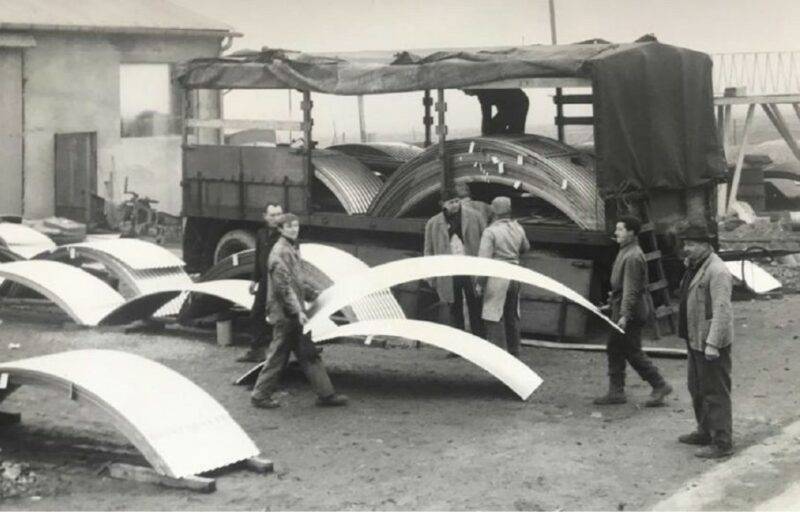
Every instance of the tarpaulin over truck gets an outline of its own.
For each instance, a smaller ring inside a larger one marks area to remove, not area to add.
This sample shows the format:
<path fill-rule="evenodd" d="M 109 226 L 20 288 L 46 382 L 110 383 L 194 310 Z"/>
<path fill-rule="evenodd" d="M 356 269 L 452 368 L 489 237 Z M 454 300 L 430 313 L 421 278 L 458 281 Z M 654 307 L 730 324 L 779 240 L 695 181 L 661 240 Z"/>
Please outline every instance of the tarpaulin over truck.
<path fill-rule="evenodd" d="M 621 44 L 602 43 L 453 50 L 419 50 L 412 52 L 303 53 L 285 50 L 266 49 L 260 52 L 240 52 L 229 57 L 195 60 L 188 63 L 179 79 L 183 86 L 192 89 L 297 89 L 337 95 L 377 94 L 443 88 L 465 88 L 509 79 L 552 78 L 584 78 L 590 81 L 593 89 L 598 183 L 601 193 L 606 197 L 630 189 L 680 189 L 702 185 L 725 175 L 725 164 L 714 126 L 711 60 L 706 54 L 652 41 Z"/>

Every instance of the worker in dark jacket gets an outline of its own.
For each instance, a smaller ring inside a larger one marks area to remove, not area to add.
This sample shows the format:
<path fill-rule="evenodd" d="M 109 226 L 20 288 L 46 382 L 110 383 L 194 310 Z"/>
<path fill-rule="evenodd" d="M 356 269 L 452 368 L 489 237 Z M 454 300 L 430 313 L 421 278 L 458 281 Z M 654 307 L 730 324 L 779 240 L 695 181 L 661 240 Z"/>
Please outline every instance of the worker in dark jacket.
<path fill-rule="evenodd" d="M 644 406 L 655 407 L 663 405 L 665 397 L 673 391 L 672 387 L 665 381 L 657 368 L 642 350 L 642 330 L 646 322 L 652 315 L 652 301 L 646 289 L 648 281 L 646 260 L 638 242 L 638 236 L 641 229 L 641 222 L 636 217 L 624 216 L 616 223 L 615 238 L 620 247 L 612 268 L 611 279 L 611 295 L 612 319 L 625 333 L 611 332 L 607 346 L 609 389 L 605 396 L 595 399 L 594 404 L 599 405 L 621 404 L 627 401 L 624 391 L 626 367 L 626 362 L 630 364 L 639 375 L 653 387 L 652 392 Z"/>
<path fill-rule="evenodd" d="M 526 94 L 520 89 L 477 89 L 463 91 L 468 95 L 477 96 L 481 107 L 482 117 L 481 131 L 483 136 L 503 134 L 523 134 L 525 130 L 525 125 L 529 107 L 529 100 Z"/>
<path fill-rule="evenodd" d="M 317 292 L 306 279 L 302 270 L 297 244 L 300 225 L 297 216 L 290 214 L 283 214 L 275 221 L 281 236 L 274 246 L 268 258 L 268 270 L 267 321 L 273 325 L 273 341 L 271 350 L 255 384 L 251 397 L 251 403 L 257 408 L 273 408 L 281 406 L 272 396 L 277 387 L 281 372 L 288 362 L 290 353 L 294 353 L 310 384 L 318 396 L 317 405 L 326 406 L 338 406 L 347 404 L 347 396 L 336 394 L 317 350 L 309 336 L 303 333 L 302 327 L 308 320 L 305 313 L 304 300 L 315 300 Z"/>
<path fill-rule="evenodd" d="M 272 328 L 266 321 L 266 300 L 268 284 L 267 264 L 269 255 L 274 245 L 280 236 L 275 224 L 277 218 L 283 214 L 282 205 L 269 202 L 266 206 L 263 216 L 266 225 L 258 230 L 256 235 L 255 258 L 250 293 L 255 295 L 250 315 L 251 335 L 251 345 L 247 352 L 237 359 L 238 362 L 262 362 L 265 358 L 265 352 L 272 338 Z"/>
<path fill-rule="evenodd" d="M 455 197 L 442 202 L 442 211 L 428 220 L 425 227 L 424 242 L 424 255 L 460 255 L 477 256 L 482 233 L 486 226 L 483 216 L 471 208 L 462 207 L 460 199 Z M 483 338 L 483 325 L 480 312 L 480 300 L 476 292 L 474 280 L 469 276 L 445 276 L 431 279 L 429 283 L 437 292 L 440 303 L 447 304 L 447 310 L 440 309 L 442 323 L 450 325 L 461 330 L 465 329 L 463 302 L 466 297 L 471 332 Z"/>
<path fill-rule="evenodd" d="M 693 405 L 697 426 L 696 432 L 678 437 L 681 443 L 704 446 L 696 455 L 702 458 L 721 458 L 732 454 L 731 350 L 734 334 L 731 298 L 732 288 L 732 277 L 723 261 L 714 253 L 707 230 L 703 227 L 686 226 L 680 235 L 683 241 L 687 269 L 681 283 L 680 300 L 679 335 L 688 342 L 688 369 L 687 382 Z"/>
<path fill-rule="evenodd" d="M 480 213 L 483 218 L 485 226 L 488 226 L 492 219 L 492 211 L 490 205 L 485 202 L 478 200 L 472 199 L 470 189 L 467 183 L 463 182 L 456 182 L 455 187 L 455 194 L 461 201 L 462 207 L 470 208 Z"/>

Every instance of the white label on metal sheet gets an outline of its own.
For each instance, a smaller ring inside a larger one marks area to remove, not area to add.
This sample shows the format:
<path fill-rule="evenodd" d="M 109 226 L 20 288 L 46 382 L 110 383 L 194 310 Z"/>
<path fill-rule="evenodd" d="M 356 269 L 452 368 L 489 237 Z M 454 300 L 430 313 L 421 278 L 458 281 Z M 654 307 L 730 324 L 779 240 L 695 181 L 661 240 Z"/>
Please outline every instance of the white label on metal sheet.
<path fill-rule="evenodd" d="M 561 187 L 562 190 L 566 190 L 568 187 L 568 182 L 565 178 L 562 182 Z"/>
<path fill-rule="evenodd" d="M 475 146 L 475 142 L 473 141 L 471 142 L 470 143 L 468 153 L 473 153 L 474 151 Z"/>
<path fill-rule="evenodd" d="M 239 260 L 238 253 L 237 253 L 232 256 L 232 264 L 235 268 L 236 267 L 239 265 Z"/>
<path fill-rule="evenodd" d="M 498 165 L 498 173 L 500 174 L 504 174 L 504 164 L 503 162 L 499 162 Z"/>
<path fill-rule="evenodd" d="M 0 375 L 0 390 L 6 390 L 8 386 L 9 376 L 7 373 L 3 373 L 1 374 Z"/>
<path fill-rule="evenodd" d="M 516 163 L 517 161 L 517 165 L 522 166 L 524 163 L 524 159 L 523 155 L 518 155 L 517 158 Z"/>

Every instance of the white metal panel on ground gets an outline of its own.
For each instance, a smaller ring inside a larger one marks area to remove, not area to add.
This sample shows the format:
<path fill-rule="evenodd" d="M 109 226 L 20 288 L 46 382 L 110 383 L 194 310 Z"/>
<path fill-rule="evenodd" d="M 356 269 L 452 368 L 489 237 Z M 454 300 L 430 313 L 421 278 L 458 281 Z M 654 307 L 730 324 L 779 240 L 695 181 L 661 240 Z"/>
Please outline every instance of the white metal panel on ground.
<path fill-rule="evenodd" d="M 214 296 L 228 301 L 247 309 L 251 309 L 254 299 L 254 295 L 250 294 L 249 290 L 250 282 L 243 280 L 228 279 L 224 280 L 219 280 L 196 283 L 185 289 L 193 293 L 197 293 Z"/>
<path fill-rule="evenodd" d="M 339 282 L 355 276 L 359 276 L 371 268 L 366 263 L 346 252 L 334 247 L 318 244 L 300 244 L 300 251 L 301 258 L 316 267 L 330 278 L 333 282 Z M 406 318 L 404 312 L 390 290 L 384 289 L 356 301 L 351 306 L 358 320 L 383 319 L 393 318 L 400 319 Z"/>
<path fill-rule="evenodd" d="M 306 331 L 321 328 L 320 321 L 353 302 L 374 292 L 406 282 L 434 277 L 464 275 L 494 277 L 519 281 L 560 295 L 582 306 L 601 318 L 613 328 L 621 332 L 621 329 L 588 300 L 570 288 L 550 278 L 532 270 L 505 262 L 470 256 L 441 255 L 412 258 L 388 263 L 371 268 L 358 276 L 335 284 L 321 293 L 313 305 L 310 314 L 310 320 L 305 326 Z M 314 334 L 322 336 L 324 332 L 320 331 Z"/>
<path fill-rule="evenodd" d="M 110 311 L 99 321 L 98 325 L 125 325 L 140 320 L 144 320 L 154 315 L 165 307 L 171 301 L 179 296 L 182 292 L 175 290 L 152 292 L 129 299 L 125 303 Z"/>
<path fill-rule="evenodd" d="M 503 382 L 525 401 L 542 383 L 542 379 L 526 365 L 504 350 L 481 338 L 461 330 L 431 322 L 404 319 L 394 320 L 372 320 L 340 326 L 326 332 L 317 339 L 321 341 L 337 337 L 379 335 L 412 338 L 457 354 L 483 368 Z"/>
<path fill-rule="evenodd" d="M 202 389 L 174 370 L 145 358 L 125 352 L 105 350 L 79 350 L 8 362 L 0 364 L 0 373 L 10 374 L 11 384 L 44 384 L 68 389 L 77 400 L 85 399 L 108 413 L 116 427 L 140 450 L 153 467 L 162 474 L 178 478 L 209 471 L 258 455 L 259 451 L 254 443 L 221 405 Z"/>
<path fill-rule="evenodd" d="M 51 239 L 34 229 L 22 224 L 4 222 L 0 222 L 0 239 L 3 239 L 11 251 L 25 258 L 30 258 L 45 251 L 53 250 L 57 246 Z"/>
<path fill-rule="evenodd" d="M 748 260 L 740 261 L 726 261 L 725 264 L 734 277 L 744 283 L 746 287 L 756 293 L 761 294 L 769 292 L 781 287 L 783 285 L 770 274 L 754 263 Z"/>
<path fill-rule="evenodd" d="M 122 296 L 101 280 L 82 270 L 60 262 L 36 260 L 0 263 L 0 277 L 16 282 L 33 289 L 53 301 L 73 318 L 78 324 L 94 326 L 110 312 L 122 305 L 125 301 Z"/>

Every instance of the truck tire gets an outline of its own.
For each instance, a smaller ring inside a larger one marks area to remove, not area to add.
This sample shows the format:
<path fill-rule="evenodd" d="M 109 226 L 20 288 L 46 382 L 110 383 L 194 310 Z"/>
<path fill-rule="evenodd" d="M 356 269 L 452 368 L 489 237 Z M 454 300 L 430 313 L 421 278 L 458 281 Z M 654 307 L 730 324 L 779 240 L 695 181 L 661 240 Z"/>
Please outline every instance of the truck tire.
<path fill-rule="evenodd" d="M 215 264 L 227 257 L 239 252 L 250 249 L 256 248 L 256 239 L 253 233 L 241 229 L 237 229 L 228 232 L 223 235 L 218 242 L 214 251 L 214 262 Z"/>

